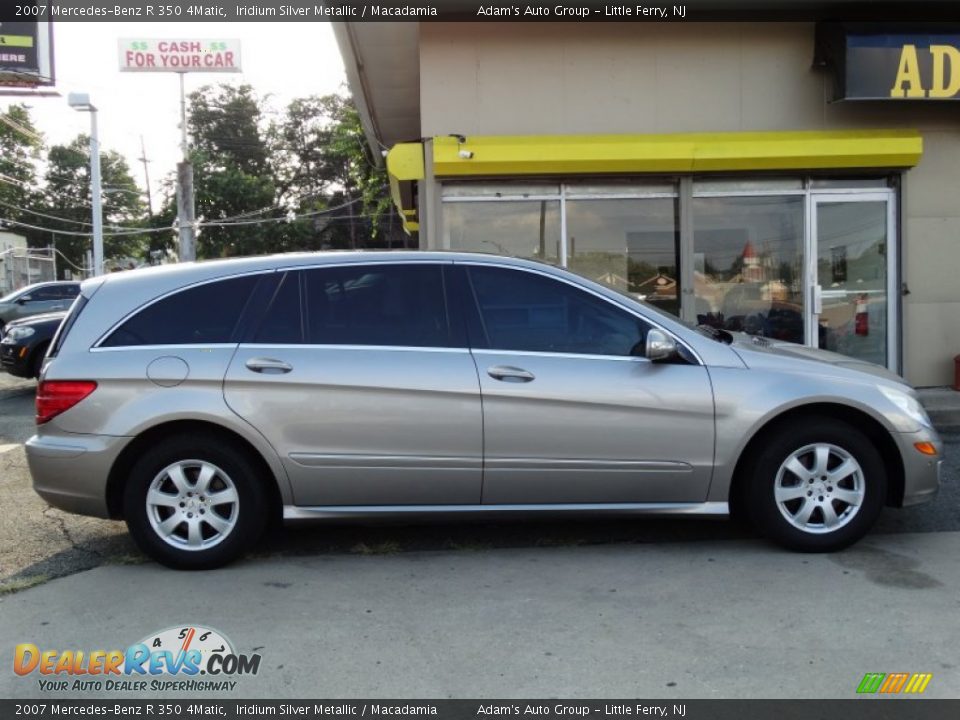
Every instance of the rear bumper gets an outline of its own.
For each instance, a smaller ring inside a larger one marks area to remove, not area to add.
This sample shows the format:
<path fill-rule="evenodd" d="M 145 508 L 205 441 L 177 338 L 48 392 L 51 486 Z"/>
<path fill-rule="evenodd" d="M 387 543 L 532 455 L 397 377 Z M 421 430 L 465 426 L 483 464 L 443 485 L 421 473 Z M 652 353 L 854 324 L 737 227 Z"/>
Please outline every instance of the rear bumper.
<path fill-rule="evenodd" d="M 897 433 L 896 438 L 904 466 L 904 493 L 901 506 L 906 507 L 917 505 L 933 500 L 939 490 L 941 469 L 943 456 L 943 444 L 935 430 L 925 429 L 914 433 Z M 919 452 L 913 445 L 921 442 L 928 442 L 933 444 L 937 451 L 935 456 L 926 455 Z"/>
<path fill-rule="evenodd" d="M 131 439 L 126 437 L 70 434 L 66 433 L 55 435 L 35 435 L 26 442 L 25 449 L 35 491 L 52 506 L 73 513 L 108 518 L 109 514 L 106 494 L 107 482 L 110 470 L 119 454 Z"/>

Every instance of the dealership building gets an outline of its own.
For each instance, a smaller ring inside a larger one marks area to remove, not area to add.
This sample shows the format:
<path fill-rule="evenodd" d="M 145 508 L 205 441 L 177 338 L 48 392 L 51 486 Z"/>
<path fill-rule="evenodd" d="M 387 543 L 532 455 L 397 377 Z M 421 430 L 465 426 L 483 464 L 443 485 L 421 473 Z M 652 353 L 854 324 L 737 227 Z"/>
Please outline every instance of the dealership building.
<path fill-rule="evenodd" d="M 812 15 L 808 21 L 556 23 L 462 22 L 334 23 L 349 80 L 370 146 L 385 153 L 393 198 L 406 227 L 423 249 L 479 250 L 557 263 L 619 288 L 685 320 L 821 347 L 887 366 L 920 387 L 953 383 L 954 357 L 960 353 L 960 120 L 960 27 L 822 22 Z"/>

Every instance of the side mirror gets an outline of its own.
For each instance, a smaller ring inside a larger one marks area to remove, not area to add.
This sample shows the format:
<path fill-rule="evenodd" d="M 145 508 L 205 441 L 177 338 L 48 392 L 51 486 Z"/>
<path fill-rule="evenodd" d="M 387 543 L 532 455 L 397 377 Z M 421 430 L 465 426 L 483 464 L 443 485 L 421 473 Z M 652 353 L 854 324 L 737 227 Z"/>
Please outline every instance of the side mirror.
<path fill-rule="evenodd" d="M 645 347 L 645 357 L 653 362 L 670 360 L 678 356 L 678 351 L 675 341 L 660 330 L 650 329 L 647 333 Z"/>
<path fill-rule="evenodd" d="M 22 305 L 26 303 L 31 301 L 32 299 L 31 295 L 26 295 L 22 296 L 16 300 L 17 304 Z"/>

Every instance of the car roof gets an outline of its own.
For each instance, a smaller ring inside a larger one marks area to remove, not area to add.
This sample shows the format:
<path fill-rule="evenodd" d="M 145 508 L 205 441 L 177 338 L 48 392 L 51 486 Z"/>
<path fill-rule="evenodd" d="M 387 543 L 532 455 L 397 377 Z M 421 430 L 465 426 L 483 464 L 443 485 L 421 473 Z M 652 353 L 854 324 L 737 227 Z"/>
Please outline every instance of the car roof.
<path fill-rule="evenodd" d="M 449 251 L 370 251 L 347 251 L 298 252 L 160 265 L 113 273 L 86 280 L 82 286 L 84 294 L 89 296 L 100 285 L 123 285 L 136 286 L 153 281 L 159 287 L 174 288 L 228 276 L 260 272 L 337 264 L 400 262 L 448 262 L 493 263 L 545 269 L 554 267 L 541 262 L 491 254 Z"/>

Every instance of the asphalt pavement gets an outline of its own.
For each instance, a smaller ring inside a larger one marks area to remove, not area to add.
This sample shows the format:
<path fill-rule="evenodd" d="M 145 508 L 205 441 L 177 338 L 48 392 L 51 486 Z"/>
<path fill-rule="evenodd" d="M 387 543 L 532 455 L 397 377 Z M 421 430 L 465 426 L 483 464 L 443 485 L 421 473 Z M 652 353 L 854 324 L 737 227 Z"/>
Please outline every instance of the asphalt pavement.
<path fill-rule="evenodd" d="M 544 697 L 715 698 L 853 698 L 865 672 L 933 673 L 925 697 L 960 697 L 957 651 L 960 635 L 960 533 L 877 535 L 843 553 L 813 556 L 788 553 L 758 541 L 623 543 L 576 547 L 419 551 L 367 555 L 340 553 L 250 559 L 215 572 L 172 572 L 152 565 L 107 565 L 0 599 L 0 630 L 10 654 L 14 643 L 34 643 L 40 650 L 118 650 L 171 626 L 197 625 L 222 631 L 240 654 L 262 656 L 258 674 L 232 676 L 233 689 L 215 692 L 74 690 L 71 685 L 55 693 L 39 690 L 40 674 L 0 673 L 0 697 L 448 698 Z"/>
<path fill-rule="evenodd" d="M 678 697 L 850 697 L 865 672 L 932 672 L 928 697 L 960 697 L 960 673 L 955 651 L 960 637 L 960 493 L 960 436 L 948 436 L 943 487 L 934 504 L 903 510 L 886 510 L 869 538 L 841 554 L 810 556 L 784 552 L 726 522 L 697 520 L 597 520 L 411 525 L 339 524 L 275 531 L 250 558 L 225 569 L 202 573 L 173 572 L 145 560 L 129 540 L 124 524 L 68 515 L 47 507 L 31 490 L 21 443 L 32 433 L 33 383 L 0 383 L 0 578 L 0 628 L 8 654 L 21 641 L 52 649 L 119 649 L 168 626 L 198 624 L 218 629 L 232 639 L 238 652 L 261 654 L 263 662 L 257 675 L 238 678 L 232 697 Z M 25 677 L 0 672 L 0 697 L 184 697 L 182 692 L 39 690 L 36 674 Z"/>

